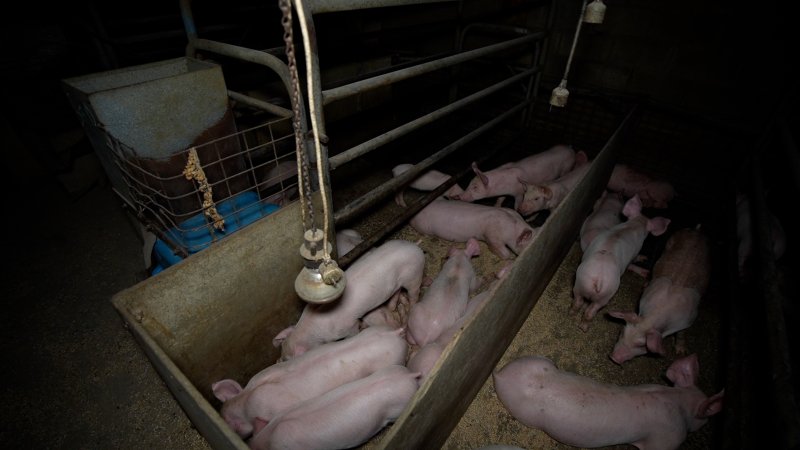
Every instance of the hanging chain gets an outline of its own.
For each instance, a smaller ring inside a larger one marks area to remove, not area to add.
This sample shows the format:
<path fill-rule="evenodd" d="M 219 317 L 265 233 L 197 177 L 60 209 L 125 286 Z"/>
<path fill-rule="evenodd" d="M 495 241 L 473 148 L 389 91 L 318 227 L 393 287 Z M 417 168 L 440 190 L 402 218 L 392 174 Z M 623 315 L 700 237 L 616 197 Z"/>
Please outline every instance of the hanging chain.
<path fill-rule="evenodd" d="M 293 115 L 293 126 L 295 134 L 297 159 L 303 183 L 299 186 L 300 195 L 304 206 L 301 210 L 304 229 L 308 230 L 312 227 L 316 230 L 313 207 L 308 190 L 311 186 L 310 182 L 308 157 L 305 152 L 304 144 L 305 140 L 301 128 L 300 103 L 300 91 L 293 38 L 292 9 L 290 0 L 279 0 L 279 6 L 282 12 L 282 23 L 284 30 L 284 37 L 288 67 L 291 79 L 292 86 L 291 99 Z M 306 208 L 308 212 L 308 216 L 311 226 L 307 223 L 306 214 Z"/>

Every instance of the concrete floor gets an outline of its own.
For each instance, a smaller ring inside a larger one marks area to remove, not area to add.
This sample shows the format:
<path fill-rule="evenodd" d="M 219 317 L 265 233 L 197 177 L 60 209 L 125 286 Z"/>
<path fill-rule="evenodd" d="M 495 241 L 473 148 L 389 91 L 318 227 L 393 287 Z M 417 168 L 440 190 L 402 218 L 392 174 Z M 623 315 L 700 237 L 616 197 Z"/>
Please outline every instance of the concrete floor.
<path fill-rule="evenodd" d="M 7 126 L 2 122 L 1 144 L 5 154 L 15 155 L 9 166 L 13 169 L 5 181 L 12 185 L 5 191 L 13 216 L 6 219 L 7 264 L 2 272 L 5 310 L 1 317 L 4 386 L 0 400 L 3 405 L 0 432 L 0 448 L 138 449 L 143 448 L 174 449 L 202 449 L 210 447 L 193 426 L 127 329 L 109 300 L 115 293 L 144 279 L 146 272 L 139 235 L 119 199 L 102 177 L 84 193 L 70 195 L 58 180 L 40 171 Z"/>

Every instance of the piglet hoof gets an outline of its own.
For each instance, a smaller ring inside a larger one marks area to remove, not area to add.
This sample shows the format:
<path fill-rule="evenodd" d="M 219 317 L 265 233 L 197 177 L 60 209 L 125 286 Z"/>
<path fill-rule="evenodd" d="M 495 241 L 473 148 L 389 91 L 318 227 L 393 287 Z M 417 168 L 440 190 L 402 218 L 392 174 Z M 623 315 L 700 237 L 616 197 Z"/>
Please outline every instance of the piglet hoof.
<path fill-rule="evenodd" d="M 588 331 L 590 324 L 591 323 L 585 320 L 581 320 L 578 325 L 579 329 L 585 333 Z"/>
<path fill-rule="evenodd" d="M 648 277 L 650 272 L 649 270 L 631 263 L 627 268 L 629 270 L 635 273 L 644 278 Z"/>

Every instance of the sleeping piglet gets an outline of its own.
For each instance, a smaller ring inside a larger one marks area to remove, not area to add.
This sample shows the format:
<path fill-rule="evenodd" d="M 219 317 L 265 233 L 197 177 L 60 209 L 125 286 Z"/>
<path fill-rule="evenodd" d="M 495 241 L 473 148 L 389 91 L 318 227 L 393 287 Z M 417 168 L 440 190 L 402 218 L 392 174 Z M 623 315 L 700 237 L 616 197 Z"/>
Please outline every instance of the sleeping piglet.
<path fill-rule="evenodd" d="M 405 363 L 408 349 L 403 330 L 384 327 L 371 327 L 350 338 L 321 345 L 291 360 L 274 364 L 254 375 L 243 388 L 234 380 L 224 379 L 214 383 L 211 388 L 216 398 L 223 402 L 220 415 L 239 436 L 245 437 L 257 431 L 279 414 L 303 401 L 322 394 L 341 385 L 366 376 L 388 365 Z"/>
<path fill-rule="evenodd" d="M 698 359 L 695 354 L 673 361 L 666 374 L 674 387 L 652 384 L 628 386 L 601 383 L 593 379 L 558 369 L 552 361 L 544 357 L 530 356 L 517 359 L 493 374 L 494 385 L 499 399 L 512 416 L 528 427 L 540 429 L 559 442 L 581 448 L 591 448 L 622 444 L 631 444 L 642 450 L 662 449 L 666 450 L 677 449 L 689 433 L 697 430 L 707 422 L 708 418 L 721 410 L 724 390 L 708 398 L 696 385 L 699 369 Z"/>
<path fill-rule="evenodd" d="M 425 380 L 440 357 L 442 353 L 459 332 L 463 330 L 466 324 L 485 302 L 491 299 L 498 284 L 499 280 L 503 279 L 510 270 L 512 263 L 509 262 L 498 271 L 495 275 L 496 279 L 481 293 L 469 299 L 465 310 L 462 316 L 453 324 L 442 332 L 435 340 L 415 350 L 413 348 L 408 361 L 407 366 L 410 370 L 421 373 L 420 384 Z"/>
<path fill-rule="evenodd" d="M 432 191 L 451 178 L 451 176 L 437 170 L 431 169 L 412 181 L 409 187 L 422 191 Z M 456 198 L 461 195 L 464 191 L 458 184 L 454 184 L 442 195 L 447 198 Z M 392 169 L 393 177 L 396 177 L 413 167 L 413 164 L 401 164 L 396 166 Z M 403 207 L 407 206 L 404 199 L 403 190 L 396 194 L 395 200 L 397 204 Z"/>
<path fill-rule="evenodd" d="M 402 365 L 389 365 L 364 378 L 345 384 L 322 395 L 308 400 L 278 417 L 260 432 L 256 433 L 248 443 L 252 449 L 311 450 L 342 449 L 357 447 L 367 441 L 387 425 L 395 421 L 400 415 L 417 390 L 419 373 L 412 372 Z"/>
<path fill-rule="evenodd" d="M 656 236 L 665 232 L 671 220 L 661 217 L 650 219 L 641 214 L 641 203 L 638 196 L 634 196 L 623 206 L 623 213 L 629 220 L 600 233 L 592 242 L 583 254 L 582 260 L 576 271 L 576 275 L 573 291 L 574 301 L 571 309 L 575 312 L 585 308 L 580 327 L 583 331 L 587 331 L 590 322 L 601 308 L 607 305 L 619 288 L 621 276 L 638 254 L 646 237 L 651 233 Z M 639 268 L 635 269 L 630 268 L 645 276 L 646 270 Z"/>
<path fill-rule="evenodd" d="M 467 242 L 471 237 L 486 242 L 492 252 L 503 259 L 511 259 L 522 251 L 534 238 L 534 230 L 522 217 L 519 213 L 512 209 L 439 198 L 433 201 L 420 211 L 411 219 L 410 224 L 415 230 L 423 234 L 435 236 L 453 242 Z"/>
<path fill-rule="evenodd" d="M 413 305 L 409 317 L 407 339 L 413 345 L 423 346 L 433 341 L 447 328 L 457 321 L 464 314 L 470 294 L 479 286 L 480 281 L 477 276 L 470 260 L 481 252 L 478 240 L 471 238 L 467 242 L 465 248 L 452 247 L 449 252 L 447 260 L 440 271 L 419 302 Z"/>
<path fill-rule="evenodd" d="M 264 173 L 263 180 L 258 185 L 259 191 L 265 194 L 272 193 L 264 201 L 284 206 L 298 197 L 297 176 L 297 163 L 293 160 L 285 160 L 273 166 L 271 163 L 267 166 L 257 168 L 256 173 L 259 174 Z M 276 189 L 278 192 L 273 193 Z"/>
<path fill-rule="evenodd" d="M 664 354 L 662 339 L 689 327 L 695 320 L 699 303 L 708 286 L 710 275 L 710 261 L 708 240 L 700 230 L 688 228 L 675 232 L 668 240 L 663 253 L 653 268 L 653 279 L 646 288 L 639 302 L 639 313 L 631 312 L 612 311 L 608 314 L 627 322 L 610 356 L 613 361 L 619 364 L 649 352 Z"/>
<path fill-rule="evenodd" d="M 339 257 L 344 255 L 357 246 L 364 240 L 360 233 L 353 229 L 343 229 L 336 232 L 336 239 L 337 253 Z"/>

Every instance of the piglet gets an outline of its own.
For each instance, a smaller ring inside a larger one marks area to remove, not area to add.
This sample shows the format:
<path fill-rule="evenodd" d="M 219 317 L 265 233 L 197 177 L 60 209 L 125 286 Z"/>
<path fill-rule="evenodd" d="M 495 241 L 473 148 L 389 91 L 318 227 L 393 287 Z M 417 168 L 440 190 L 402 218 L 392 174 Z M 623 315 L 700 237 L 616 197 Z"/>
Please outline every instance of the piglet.
<path fill-rule="evenodd" d="M 273 340 L 273 345 L 282 347 L 281 360 L 297 356 L 318 345 L 353 335 L 358 332 L 361 318 L 369 312 L 389 300 L 393 308 L 403 288 L 410 303 L 416 303 L 419 297 L 424 271 L 425 255 L 416 243 L 403 240 L 390 240 L 364 254 L 346 270 L 347 284 L 342 297 L 338 300 L 325 304 L 307 304 L 296 324 L 281 331 Z"/>
<path fill-rule="evenodd" d="M 337 231 L 336 236 L 337 253 L 339 257 L 343 256 L 363 241 L 363 238 L 360 233 L 352 229 L 344 229 Z"/>
<path fill-rule="evenodd" d="M 499 281 L 504 278 L 511 267 L 511 263 L 508 263 L 495 274 L 496 279 L 481 293 L 469 299 L 465 310 L 461 317 L 453 324 L 443 331 L 435 340 L 417 349 L 412 348 L 407 366 L 410 370 L 421 373 L 420 384 L 424 381 L 441 355 L 445 348 L 465 326 L 480 307 L 492 297 Z"/>
<path fill-rule="evenodd" d="M 454 200 L 449 200 L 438 198 L 417 213 L 410 221 L 410 225 L 418 232 L 454 242 L 467 242 L 471 237 L 486 242 L 492 252 L 503 259 L 510 259 L 521 252 L 534 238 L 534 230 L 514 209 L 477 204 Z"/>
<path fill-rule="evenodd" d="M 287 160 L 274 165 L 270 164 L 259 186 L 260 191 L 268 192 L 279 191 L 270 195 L 266 199 L 267 202 L 285 206 L 291 201 L 297 198 L 298 193 L 297 180 L 297 163 L 293 160 Z"/>
<path fill-rule="evenodd" d="M 722 408 L 724 390 L 708 398 L 696 385 L 699 369 L 697 358 L 695 354 L 673 361 L 666 374 L 674 387 L 651 384 L 628 386 L 601 383 L 593 379 L 558 369 L 551 360 L 538 356 L 523 357 L 515 360 L 493 374 L 494 385 L 499 399 L 512 416 L 528 427 L 540 429 L 559 442 L 581 448 L 603 447 L 618 444 L 631 444 L 642 450 L 665 449 L 677 449 L 689 433 L 697 430 Z"/>
<path fill-rule="evenodd" d="M 522 200 L 517 209 L 523 216 L 527 216 L 541 210 L 552 210 L 560 204 L 570 191 L 571 192 L 588 171 L 591 165 L 586 159 L 585 153 L 581 152 L 577 153 L 582 156 L 583 163 L 576 163 L 576 167 L 557 179 L 540 185 L 528 185 L 524 183 L 525 187 L 525 192 Z"/>
<path fill-rule="evenodd" d="M 576 312 L 585 307 L 580 327 L 583 331 L 587 331 L 590 322 L 599 310 L 607 304 L 619 288 L 621 276 L 637 255 L 649 233 L 658 236 L 665 232 L 671 220 L 661 217 L 650 219 L 641 214 L 641 203 L 638 196 L 634 196 L 623 206 L 623 213 L 629 220 L 600 233 L 587 248 L 577 269 L 575 283 L 573 288 L 574 302 L 571 310 Z M 642 275 L 646 275 L 646 270 L 630 267 Z"/>
<path fill-rule="evenodd" d="M 419 302 L 412 306 L 409 318 L 407 338 L 412 345 L 423 346 L 433 341 L 447 328 L 457 321 L 464 314 L 470 294 L 479 286 L 479 280 L 470 261 L 472 257 L 480 254 L 480 246 L 476 239 L 470 238 L 463 249 L 453 247 L 449 252 L 448 259 Z"/>
<path fill-rule="evenodd" d="M 515 162 L 506 163 L 486 172 L 481 171 L 475 162 L 471 163 L 475 176 L 469 183 L 464 193 L 454 199 L 471 202 L 485 198 L 506 195 L 514 196 L 514 209 L 517 209 L 523 198 L 525 187 L 523 183 L 534 184 L 539 184 L 556 179 L 572 169 L 575 164 L 576 153 L 572 148 L 562 145 L 556 145 L 547 150 L 527 157 Z"/>
<path fill-rule="evenodd" d="M 708 239 L 697 229 L 686 228 L 675 232 L 668 240 L 663 253 L 653 268 L 653 279 L 646 288 L 639 302 L 639 313 L 614 311 L 608 313 L 613 317 L 625 320 L 626 324 L 610 356 L 615 363 L 621 364 L 637 356 L 645 354 L 649 351 L 660 354 L 664 353 L 662 339 L 689 327 L 695 320 L 699 303 L 708 286 L 710 275 L 710 261 Z"/>
<path fill-rule="evenodd" d="M 622 164 L 616 164 L 613 170 L 607 185 L 608 190 L 620 193 L 627 198 L 638 194 L 644 207 L 667 208 L 669 203 L 675 196 L 675 191 L 672 185 L 668 181 L 655 179 L 628 165 Z"/>
<path fill-rule="evenodd" d="M 243 389 L 236 381 L 229 379 L 220 380 L 212 385 L 213 395 L 222 402 L 221 415 L 231 428 L 243 438 L 262 428 L 276 416 L 304 401 L 322 394 L 341 385 L 364 377 L 388 365 L 405 363 L 408 348 L 403 330 L 384 327 L 371 327 L 350 338 L 321 345 L 291 360 L 274 364 L 253 376 Z"/>
<path fill-rule="evenodd" d="M 253 437 L 248 443 L 252 449 L 311 450 L 320 450 L 354 448 L 362 444 L 398 418 L 418 389 L 418 373 L 411 372 L 403 365 L 392 365 L 383 368 L 364 378 L 348 383 L 303 403 L 281 415 Z"/>
<path fill-rule="evenodd" d="M 624 205 L 622 195 L 604 190 L 601 198 L 596 201 L 592 213 L 585 219 L 580 230 L 580 240 L 581 250 L 585 252 L 588 246 L 598 234 L 621 223 L 620 215 Z"/>
<path fill-rule="evenodd" d="M 409 187 L 422 191 L 432 191 L 451 178 L 451 176 L 436 170 L 429 170 L 414 180 Z M 458 184 L 454 184 L 442 195 L 447 198 L 458 198 L 464 191 Z M 393 177 L 396 177 L 413 167 L 413 164 L 401 164 L 396 166 L 392 169 Z M 403 207 L 407 206 L 403 196 L 404 190 L 397 193 L 395 199 L 396 203 Z"/>

